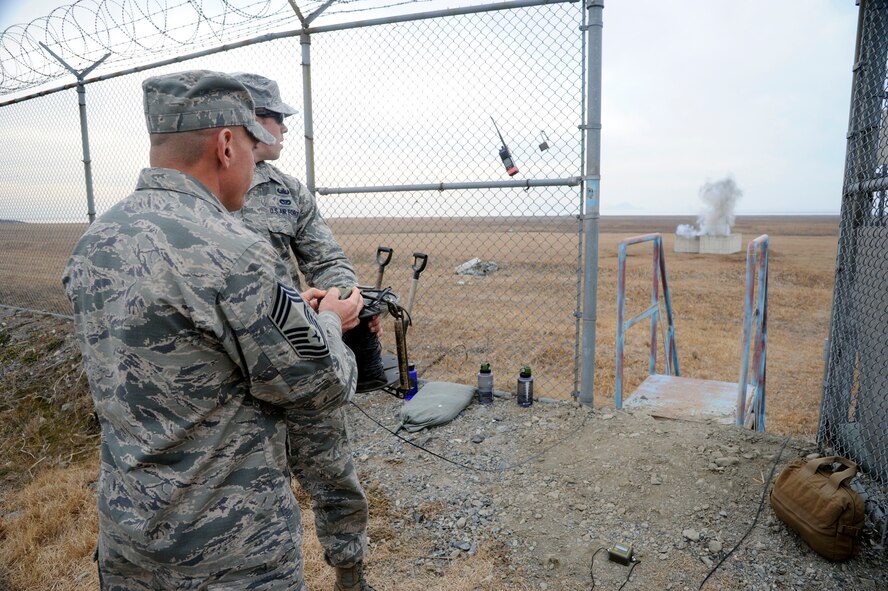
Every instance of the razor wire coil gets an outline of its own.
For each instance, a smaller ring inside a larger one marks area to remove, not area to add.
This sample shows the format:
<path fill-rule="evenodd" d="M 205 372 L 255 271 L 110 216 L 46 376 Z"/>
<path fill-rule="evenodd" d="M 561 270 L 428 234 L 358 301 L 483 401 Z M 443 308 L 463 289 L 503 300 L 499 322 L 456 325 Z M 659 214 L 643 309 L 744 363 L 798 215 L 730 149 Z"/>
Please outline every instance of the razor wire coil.
<path fill-rule="evenodd" d="M 106 65 L 122 68 L 146 63 L 150 60 L 164 58 L 186 50 L 190 52 L 287 27 L 299 26 L 300 20 L 290 0 L 79 0 L 55 9 L 49 15 L 37 18 L 25 24 L 12 25 L 0 33 L 0 95 L 27 90 L 69 75 L 67 69 L 44 50 L 41 43 L 77 69 L 85 69 L 109 53 Z M 328 6 L 320 0 L 300 1 L 294 3 L 305 17 L 321 9 L 325 15 L 378 11 L 429 0 L 382 1 L 364 0 L 335 0 Z"/>

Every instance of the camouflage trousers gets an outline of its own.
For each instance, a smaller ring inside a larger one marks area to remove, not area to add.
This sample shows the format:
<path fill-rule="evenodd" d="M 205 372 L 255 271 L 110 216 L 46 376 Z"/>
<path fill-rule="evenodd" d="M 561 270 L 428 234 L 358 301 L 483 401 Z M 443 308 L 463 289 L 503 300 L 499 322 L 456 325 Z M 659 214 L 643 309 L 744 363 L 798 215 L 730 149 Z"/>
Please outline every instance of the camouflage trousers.
<path fill-rule="evenodd" d="M 288 415 L 288 430 L 289 438 L 288 461 L 292 472 L 303 489 L 311 496 L 317 535 L 323 548 L 326 562 L 332 566 L 350 566 L 363 560 L 367 550 L 368 503 L 356 472 L 348 439 L 344 409 L 340 407 L 324 414 L 310 417 L 292 414 Z"/>
<path fill-rule="evenodd" d="M 230 569 L 219 571 L 207 576 L 189 575 L 158 566 L 149 570 L 135 565 L 102 542 L 101 534 L 96 553 L 101 591 L 167 591 L 171 590 L 206 591 L 308 591 L 303 578 L 303 563 L 300 550 L 296 548 L 278 564 L 245 569 L 237 567 L 235 559 Z"/>

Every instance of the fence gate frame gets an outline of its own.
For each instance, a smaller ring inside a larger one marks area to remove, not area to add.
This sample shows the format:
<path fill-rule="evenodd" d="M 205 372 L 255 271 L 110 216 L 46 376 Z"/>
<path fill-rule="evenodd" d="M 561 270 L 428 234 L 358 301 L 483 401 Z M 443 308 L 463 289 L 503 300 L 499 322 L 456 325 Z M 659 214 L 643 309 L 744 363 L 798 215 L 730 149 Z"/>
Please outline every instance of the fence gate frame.
<path fill-rule="evenodd" d="M 88 222 L 92 223 L 97 215 L 94 202 L 89 133 L 86 117 L 85 89 L 88 85 L 276 40 L 298 37 L 301 51 L 306 186 L 317 195 L 434 191 L 456 191 L 470 189 L 486 189 L 578 187 L 582 197 L 577 209 L 579 239 L 577 265 L 578 280 L 573 385 L 571 395 L 585 405 L 593 406 L 594 387 L 598 282 L 600 198 L 601 89 L 603 14 L 604 0 L 517 0 L 449 9 L 437 10 L 318 26 L 312 24 L 333 5 L 336 0 L 328 0 L 307 16 L 302 15 L 296 2 L 288 2 L 302 26 L 298 29 L 269 33 L 104 74 L 89 75 L 112 54 L 108 53 L 86 68 L 78 72 L 42 42 L 41 45 L 75 77 L 77 81 L 0 102 L 3 107 L 76 88 L 79 101 Z M 575 4 L 582 1 L 582 22 L 579 29 L 582 42 L 580 107 L 578 175 L 560 178 L 528 178 L 524 180 L 484 181 L 465 181 L 395 185 L 316 187 L 315 147 L 311 57 L 311 38 L 322 33 L 462 15 L 562 4 Z M 40 312 L 31 308 L 0 303 L 3 307 Z"/>

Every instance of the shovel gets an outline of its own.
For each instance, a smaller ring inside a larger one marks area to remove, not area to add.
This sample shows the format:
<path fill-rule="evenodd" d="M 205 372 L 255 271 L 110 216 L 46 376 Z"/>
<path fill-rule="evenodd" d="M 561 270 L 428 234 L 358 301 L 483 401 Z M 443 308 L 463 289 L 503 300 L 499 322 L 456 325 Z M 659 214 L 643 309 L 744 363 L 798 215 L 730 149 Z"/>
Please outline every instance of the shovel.
<path fill-rule="evenodd" d="M 378 266 L 378 272 L 375 286 L 378 290 L 382 288 L 382 282 L 386 266 L 388 265 L 391 260 L 393 252 L 392 248 L 380 245 L 377 250 L 376 255 L 376 262 Z"/>
<path fill-rule="evenodd" d="M 412 311 L 412 307 L 414 300 L 420 275 L 425 268 L 428 260 L 428 255 L 420 252 L 414 252 L 414 262 L 412 266 L 413 273 L 413 277 L 406 304 L 405 309 L 409 315 Z"/>
<path fill-rule="evenodd" d="M 412 323 L 411 312 L 420 275 L 425 268 L 429 257 L 425 253 L 415 252 L 412 268 L 413 272 L 413 278 L 405 307 L 402 313 L 395 317 L 394 325 L 400 386 L 399 390 L 403 393 L 409 392 L 411 386 L 409 376 L 409 365 L 406 338 L 407 330 Z"/>

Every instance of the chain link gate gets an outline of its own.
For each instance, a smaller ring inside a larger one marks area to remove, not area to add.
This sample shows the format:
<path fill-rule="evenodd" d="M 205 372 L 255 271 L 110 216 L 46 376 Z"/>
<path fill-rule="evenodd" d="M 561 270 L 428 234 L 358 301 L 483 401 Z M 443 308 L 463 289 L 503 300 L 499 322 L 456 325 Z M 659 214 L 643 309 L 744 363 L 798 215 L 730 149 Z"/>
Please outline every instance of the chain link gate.
<path fill-rule="evenodd" d="M 868 506 L 883 523 L 882 545 L 885 545 L 884 511 L 888 506 L 888 352 L 888 105 L 885 88 L 888 83 L 888 0 L 866 0 L 861 2 L 861 9 L 851 107 L 831 326 L 824 379 L 818 442 L 823 447 L 831 447 L 835 453 L 856 461 L 866 473 Z"/>
<path fill-rule="evenodd" d="M 406 297 L 413 251 L 428 253 L 430 265 L 421 278 L 408 343 L 421 378 L 472 383 L 480 363 L 490 362 L 497 375 L 496 389 L 511 390 L 521 366 L 532 365 L 539 395 L 564 398 L 577 390 L 578 318 L 581 276 L 581 195 L 584 56 L 583 3 L 561 1 L 497 9 L 489 6 L 414 20 L 315 27 L 310 31 L 313 144 L 318 205 L 366 285 L 374 281 L 376 246 L 391 246 L 395 253 L 384 282 Z M 0 151 L 0 305 L 70 316 L 59 278 L 72 248 L 86 226 L 87 210 L 76 90 L 67 89 L 0 105 L 0 123 L 8 137 Z M 85 96 L 97 216 L 132 191 L 139 169 L 148 165 L 148 141 L 142 111 L 141 81 L 148 76 L 188 69 L 252 71 L 279 81 L 285 102 L 302 105 L 299 34 L 256 39 L 220 53 L 213 52 L 85 81 Z M 304 181 L 308 175 L 302 112 L 289 119 L 282 157 L 275 165 Z M 455 275 L 454 267 L 472 258 L 497 264 L 498 270 L 487 276 Z M 500 143 L 491 117 L 500 128 L 521 173 L 509 178 L 498 155 Z M 393 331 L 387 328 L 384 346 L 393 351 Z"/>

